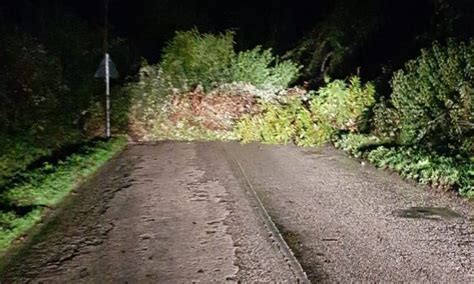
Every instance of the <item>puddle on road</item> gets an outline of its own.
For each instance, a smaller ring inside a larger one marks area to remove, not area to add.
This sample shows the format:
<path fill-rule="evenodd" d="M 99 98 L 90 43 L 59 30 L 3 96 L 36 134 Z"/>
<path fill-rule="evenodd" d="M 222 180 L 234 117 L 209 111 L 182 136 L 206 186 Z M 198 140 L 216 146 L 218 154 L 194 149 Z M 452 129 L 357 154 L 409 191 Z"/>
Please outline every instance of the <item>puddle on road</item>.
<path fill-rule="evenodd" d="M 395 210 L 393 213 L 395 216 L 404 218 L 421 219 L 439 220 L 442 219 L 451 219 L 460 218 L 463 216 L 455 212 L 450 209 L 443 207 L 412 207 L 412 208 L 400 210 Z"/>

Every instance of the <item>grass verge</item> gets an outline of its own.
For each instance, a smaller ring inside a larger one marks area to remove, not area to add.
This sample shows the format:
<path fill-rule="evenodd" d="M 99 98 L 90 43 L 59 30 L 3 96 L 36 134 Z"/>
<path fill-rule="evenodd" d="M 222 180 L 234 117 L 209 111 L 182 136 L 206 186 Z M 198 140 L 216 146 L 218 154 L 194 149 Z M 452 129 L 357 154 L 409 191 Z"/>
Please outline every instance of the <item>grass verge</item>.
<path fill-rule="evenodd" d="M 397 173 L 404 178 L 414 180 L 420 183 L 434 188 L 438 188 L 457 192 L 461 196 L 473 200 L 474 198 L 474 160 L 467 157 L 457 156 L 443 156 L 437 153 L 431 152 L 415 146 L 404 146 L 386 145 L 378 137 L 360 134 L 350 134 L 340 138 L 339 140 L 335 142 L 335 146 L 358 158 L 364 158 L 379 168 L 388 169 Z"/>
<path fill-rule="evenodd" d="M 68 194 L 88 177 L 96 171 L 111 158 L 125 147 L 127 141 L 123 138 L 118 138 L 108 141 L 97 141 L 88 144 L 83 147 L 76 153 L 72 154 L 65 158 L 52 163 L 45 162 L 42 166 L 28 172 L 23 173 L 20 177 L 0 190 L 0 254 L 3 254 L 10 246 L 14 240 L 20 237 L 35 225 L 42 218 L 44 213 L 47 208 L 52 208 L 59 204 Z"/>

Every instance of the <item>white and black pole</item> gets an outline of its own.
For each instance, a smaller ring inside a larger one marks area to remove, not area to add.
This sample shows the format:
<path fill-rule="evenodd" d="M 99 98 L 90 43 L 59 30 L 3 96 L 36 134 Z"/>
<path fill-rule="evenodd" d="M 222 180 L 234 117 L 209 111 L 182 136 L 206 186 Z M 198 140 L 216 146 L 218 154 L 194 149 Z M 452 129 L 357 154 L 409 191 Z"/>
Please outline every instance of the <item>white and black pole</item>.
<path fill-rule="evenodd" d="M 105 64 L 105 73 L 106 95 L 106 104 L 105 108 L 106 116 L 105 134 L 107 139 L 111 138 L 110 124 L 110 70 L 108 48 L 108 22 L 109 4 L 109 0 L 104 0 L 104 9 L 105 17 L 104 26 L 104 42 Z"/>
<path fill-rule="evenodd" d="M 104 34 L 104 41 L 103 45 L 104 53 L 104 57 L 99 67 L 96 72 L 95 77 L 98 78 L 104 78 L 106 87 L 105 89 L 106 93 L 105 104 L 105 136 L 107 139 L 111 138 L 111 126 L 110 115 L 111 111 L 110 94 L 110 78 L 118 78 L 119 75 L 117 69 L 108 52 L 108 11 L 109 9 L 108 4 L 108 0 L 104 0 L 105 9 Z"/>
<path fill-rule="evenodd" d="M 107 139 L 111 137 L 110 122 L 110 67 L 109 63 L 110 61 L 109 54 L 105 52 L 105 74 L 106 94 L 106 108 L 105 106 L 106 114 L 106 137 Z"/>
<path fill-rule="evenodd" d="M 104 55 L 105 75 L 104 73 L 106 88 L 105 114 L 106 115 L 105 124 L 105 135 L 107 140 L 111 137 L 110 124 L 110 68 L 109 64 L 108 43 L 108 21 L 109 5 L 108 0 L 104 0 L 104 41 L 103 45 L 104 51 L 105 57 Z"/>

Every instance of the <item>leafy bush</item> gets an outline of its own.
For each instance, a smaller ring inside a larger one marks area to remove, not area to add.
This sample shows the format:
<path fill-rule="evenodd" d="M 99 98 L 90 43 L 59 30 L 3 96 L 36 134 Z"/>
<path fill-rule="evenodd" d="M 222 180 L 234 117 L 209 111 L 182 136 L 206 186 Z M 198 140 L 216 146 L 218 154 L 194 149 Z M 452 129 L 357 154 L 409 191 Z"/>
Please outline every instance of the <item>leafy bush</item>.
<path fill-rule="evenodd" d="M 359 132 L 363 126 L 367 123 L 367 112 L 375 102 L 374 96 L 375 92 L 374 86 L 370 83 L 362 85 L 358 77 L 352 77 L 348 84 L 341 80 L 336 80 L 328 83 L 326 86 L 319 89 L 318 94 L 311 102 L 310 107 L 311 111 L 315 116 L 316 122 L 319 126 L 322 132 L 320 135 L 322 139 L 327 140 L 340 131 L 355 133 Z"/>
<path fill-rule="evenodd" d="M 312 124 L 311 115 L 302 103 L 300 97 L 289 97 L 288 99 L 278 102 L 261 102 L 261 113 L 253 116 L 247 115 L 237 123 L 235 130 L 236 136 L 245 143 L 253 141 L 261 141 L 265 143 L 276 144 L 286 144 L 291 142 L 295 142 L 302 145 L 308 144 L 309 140 L 306 135 L 311 131 L 309 129 Z"/>
<path fill-rule="evenodd" d="M 247 143 L 252 142 L 261 141 L 261 126 L 262 124 L 260 115 L 253 115 L 247 114 L 240 119 L 237 123 L 234 129 L 235 134 L 242 143 Z"/>
<path fill-rule="evenodd" d="M 200 34 L 196 29 L 185 32 L 177 32 L 175 36 L 164 49 L 161 63 L 160 65 L 165 75 L 170 81 L 174 87 L 186 90 L 200 84 L 206 89 L 210 89 L 228 81 L 229 75 L 229 67 L 235 54 L 233 47 L 233 32 L 227 32 L 219 35 L 207 34 Z"/>
<path fill-rule="evenodd" d="M 163 57 L 159 67 L 163 72 L 163 76 L 170 82 L 173 87 L 186 91 L 198 85 L 202 85 L 205 90 L 210 90 L 226 83 L 239 82 L 250 83 L 260 88 L 266 88 L 270 86 L 282 88 L 286 88 L 298 75 L 300 67 L 294 63 L 289 61 L 278 62 L 270 49 L 264 50 L 259 46 L 251 50 L 237 53 L 234 50 L 234 32 L 228 32 L 216 35 L 210 34 L 200 34 L 196 29 L 185 32 L 177 32 L 175 36 L 168 44 L 163 51 Z"/>
<path fill-rule="evenodd" d="M 293 100 L 288 103 L 282 107 L 272 103 L 265 104 L 263 117 L 261 121 L 261 136 L 263 141 L 267 143 L 279 143 L 286 144 L 292 142 L 293 138 L 296 133 L 295 128 L 293 124 L 299 107 L 297 100 Z"/>
<path fill-rule="evenodd" d="M 422 50 L 420 57 L 407 63 L 404 69 L 395 73 L 392 79 L 393 94 L 390 103 L 393 107 L 380 107 L 376 116 L 376 124 L 379 131 L 387 136 L 395 136 L 401 144 L 419 144 L 434 149 L 451 152 L 465 151 L 473 153 L 474 131 L 474 39 L 470 42 L 457 44 L 451 41 L 444 47 L 436 43 L 428 50 Z"/>
<path fill-rule="evenodd" d="M 266 85 L 268 78 L 271 74 L 271 70 L 268 67 L 274 59 L 270 49 L 266 50 L 262 50 L 261 46 L 257 46 L 257 47 L 251 50 L 239 52 L 232 60 L 230 67 L 231 80 L 238 82 L 247 82 L 259 87 Z"/>
<path fill-rule="evenodd" d="M 139 72 L 139 78 L 138 82 L 129 84 L 126 88 L 127 92 L 130 93 L 131 98 L 130 119 L 132 124 L 139 124 L 141 129 L 152 129 L 157 122 L 161 120 L 164 111 L 167 105 L 169 96 L 172 94 L 172 84 L 164 78 L 162 69 L 156 66 L 152 66 L 144 62 Z"/>
<path fill-rule="evenodd" d="M 245 117 L 236 127 L 237 136 L 245 142 L 257 139 L 269 143 L 288 143 L 292 141 L 301 146 L 308 146 L 319 145 L 328 141 L 341 131 L 358 132 L 361 126 L 366 122 L 365 113 L 374 102 L 375 88 L 369 83 L 363 86 L 359 78 L 353 77 L 348 86 L 343 80 L 337 80 L 329 83 L 318 92 L 319 96 L 311 96 L 308 109 L 304 104 L 301 97 L 290 97 L 286 100 L 278 103 L 272 102 L 263 103 L 262 114 L 254 117 Z"/>
<path fill-rule="evenodd" d="M 145 62 L 140 70 L 138 82 L 129 84 L 126 91 L 132 95 L 130 120 L 135 132 L 146 139 L 158 139 L 163 138 L 184 140 L 189 139 L 210 139 L 218 137 L 228 138 L 232 133 L 227 129 L 223 132 L 215 131 L 208 126 L 218 124 L 236 115 L 240 117 L 245 111 L 240 108 L 247 108 L 241 101 L 228 98 L 228 94 L 234 94 L 243 98 L 256 97 L 266 100 L 276 97 L 285 92 L 285 88 L 297 77 L 300 67 L 289 61 L 279 62 L 270 49 L 264 50 L 259 46 L 251 50 L 235 53 L 233 45 L 233 32 L 215 35 L 209 34 L 200 34 L 196 29 L 186 32 L 178 32 L 163 51 L 163 57 L 161 63 L 157 65 L 149 65 Z M 196 117 L 189 117 L 184 114 L 174 113 L 181 107 L 181 112 L 194 112 L 198 109 L 203 107 L 200 103 L 204 101 L 201 95 L 207 94 L 207 98 L 220 95 L 223 101 L 214 103 L 235 104 L 239 110 L 222 113 L 218 110 L 212 111 L 227 117 L 213 121 L 209 121 L 210 111 L 205 107 L 203 113 L 196 113 Z M 191 93 L 197 95 L 190 109 L 183 109 L 183 105 L 174 105 L 171 100 L 175 103 L 184 102 Z M 272 131 L 266 128 L 265 134 Z M 170 121 L 173 117 L 177 118 Z"/>
<path fill-rule="evenodd" d="M 235 82 L 241 82 L 250 83 L 256 87 L 263 88 L 271 86 L 281 88 L 286 88 L 297 77 L 300 67 L 296 64 L 290 61 L 277 62 L 277 59 L 272 54 L 271 49 L 263 50 L 260 45 L 255 48 L 248 51 L 239 52 L 237 56 L 233 58 L 230 68 L 230 81 Z M 274 67 L 270 67 L 274 64 Z"/>
<path fill-rule="evenodd" d="M 396 141 L 400 135 L 400 119 L 399 115 L 395 109 L 391 106 L 391 102 L 383 99 L 373 107 L 373 113 L 372 121 L 373 129 L 373 133 L 379 137 L 391 140 Z"/>

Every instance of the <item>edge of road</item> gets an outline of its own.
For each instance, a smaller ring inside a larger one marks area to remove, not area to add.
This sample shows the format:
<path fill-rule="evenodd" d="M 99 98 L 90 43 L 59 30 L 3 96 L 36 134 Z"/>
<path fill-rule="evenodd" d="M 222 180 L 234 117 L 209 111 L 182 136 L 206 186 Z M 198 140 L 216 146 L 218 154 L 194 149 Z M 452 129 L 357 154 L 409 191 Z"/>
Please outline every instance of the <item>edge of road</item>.
<path fill-rule="evenodd" d="M 257 210 L 274 239 L 277 243 L 277 245 L 281 253 L 285 256 L 289 266 L 292 268 L 299 283 L 311 283 L 307 276 L 307 275 L 302 266 L 289 246 L 278 228 L 265 208 L 261 200 L 256 192 L 240 162 L 228 151 L 222 145 L 221 148 L 228 160 L 232 168 L 234 168 L 239 174 L 239 178 L 243 181 L 243 185 L 247 191 L 255 201 Z"/>
<path fill-rule="evenodd" d="M 36 239 L 41 237 L 45 230 L 52 226 L 55 220 L 60 217 L 64 210 L 67 210 L 76 197 L 78 191 L 88 183 L 113 164 L 112 162 L 118 159 L 129 147 L 130 143 L 126 142 L 121 149 L 115 153 L 106 161 L 93 172 L 81 179 L 67 195 L 55 206 L 48 208 L 48 210 L 42 214 L 41 219 L 36 222 L 36 224 L 24 232 L 21 242 L 17 239 L 7 250 L 0 254 L 0 284 L 2 284 L 2 277 L 9 266 L 14 264 L 30 247 L 34 243 Z"/>

